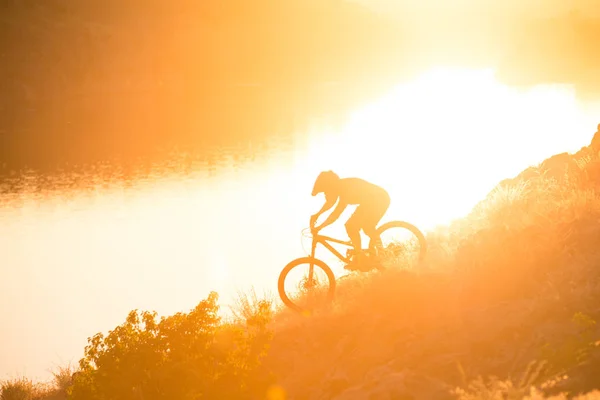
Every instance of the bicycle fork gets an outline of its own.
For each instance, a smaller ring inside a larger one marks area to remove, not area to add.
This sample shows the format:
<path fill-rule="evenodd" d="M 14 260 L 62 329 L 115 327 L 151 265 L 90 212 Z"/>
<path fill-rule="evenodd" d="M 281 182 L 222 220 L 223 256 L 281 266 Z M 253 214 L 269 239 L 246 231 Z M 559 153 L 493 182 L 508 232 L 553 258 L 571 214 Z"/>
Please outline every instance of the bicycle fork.
<path fill-rule="evenodd" d="M 314 284 L 314 264 L 313 260 L 315 260 L 315 255 L 316 251 L 317 241 L 313 240 L 312 242 L 311 255 L 311 260 L 309 264 L 308 284 L 311 288 Z"/>

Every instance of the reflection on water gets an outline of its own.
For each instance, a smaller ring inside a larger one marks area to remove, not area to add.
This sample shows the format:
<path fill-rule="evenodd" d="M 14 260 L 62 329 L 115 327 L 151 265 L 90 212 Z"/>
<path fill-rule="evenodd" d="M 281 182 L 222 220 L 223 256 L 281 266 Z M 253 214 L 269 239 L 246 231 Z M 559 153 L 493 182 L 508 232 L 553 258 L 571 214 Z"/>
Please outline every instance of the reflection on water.
<path fill-rule="evenodd" d="M 115 327 L 133 309 L 155 310 L 162 315 L 188 310 L 212 290 L 219 291 L 226 306 L 238 290 L 247 290 L 252 286 L 275 294 L 278 274 L 286 263 L 304 254 L 300 231 L 308 225 L 308 217 L 320 207 L 322 199 L 309 196 L 319 170 L 334 169 L 342 176 L 360 176 L 385 186 L 391 194 L 392 204 L 385 219 L 405 219 L 426 230 L 464 214 L 499 181 L 556 152 L 573 151 L 588 143 L 598 116 L 575 102 L 569 92 L 548 89 L 525 92 L 512 91 L 496 83 L 488 72 L 449 75 L 443 71 L 424 76 L 422 80 L 397 87 L 389 96 L 358 111 L 340 130 L 319 126 L 293 140 L 257 148 L 219 149 L 208 159 L 177 152 L 161 163 L 122 165 L 106 163 L 51 176 L 29 172 L 5 177 L 0 184 L 0 252 L 3 262 L 0 271 L 0 321 L 0 375 L 20 373 L 40 376 L 53 365 L 78 360 L 89 336 Z M 345 236 L 342 223 L 327 229 L 327 234 Z M 331 264 L 337 274 L 344 272 L 337 264 Z"/>
<path fill-rule="evenodd" d="M 4 327 L 0 333 L 1 353 L 11 355 L 0 359 L 0 373 L 14 372 L 39 373 L 50 367 L 49 360 L 60 362 L 65 356 L 79 358 L 87 337 L 120 324 L 127 312 L 135 308 L 156 310 L 163 315 L 191 308 L 211 290 L 219 291 L 226 305 L 238 289 L 247 289 L 251 284 L 268 289 L 285 257 L 295 254 L 297 240 L 280 241 L 282 230 L 301 225 L 293 206 L 310 188 L 289 186 L 287 175 L 294 162 L 294 151 L 281 149 L 266 160 L 254 148 L 248 157 L 223 150 L 211 160 L 187 161 L 185 154 L 162 164 L 126 171 L 117 166 L 98 165 L 85 171 L 60 175 L 49 178 L 29 172 L 3 181 L 0 203 L 0 244 L 3 266 L 0 272 L 0 302 L 6 305 L 0 312 Z"/>

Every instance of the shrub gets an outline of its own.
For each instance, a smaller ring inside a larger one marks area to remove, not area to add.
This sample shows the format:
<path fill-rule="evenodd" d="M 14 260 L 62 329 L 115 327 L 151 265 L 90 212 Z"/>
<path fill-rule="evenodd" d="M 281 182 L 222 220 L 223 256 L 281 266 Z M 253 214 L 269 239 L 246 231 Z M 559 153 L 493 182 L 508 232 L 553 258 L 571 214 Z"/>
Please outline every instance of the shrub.
<path fill-rule="evenodd" d="M 3 382 L 0 387 L 0 400 L 33 400 L 37 393 L 37 389 L 33 382 L 25 378 L 20 378 L 12 380 Z"/>
<path fill-rule="evenodd" d="M 80 362 L 80 372 L 74 380 L 74 385 L 70 390 L 70 398 L 74 400 L 118 400 L 141 399 L 150 400 L 159 399 L 182 400 L 204 398 L 219 398 L 238 399 L 249 398 L 253 391 L 263 390 L 262 385 L 257 385 L 261 377 L 260 364 L 270 340 L 270 334 L 266 328 L 270 315 L 265 308 L 264 315 L 248 320 L 246 326 L 221 324 L 218 315 L 217 294 L 213 292 L 188 313 L 180 313 L 157 320 L 156 313 L 131 311 L 124 323 L 105 335 L 100 333 L 89 339 L 84 358 Z"/>

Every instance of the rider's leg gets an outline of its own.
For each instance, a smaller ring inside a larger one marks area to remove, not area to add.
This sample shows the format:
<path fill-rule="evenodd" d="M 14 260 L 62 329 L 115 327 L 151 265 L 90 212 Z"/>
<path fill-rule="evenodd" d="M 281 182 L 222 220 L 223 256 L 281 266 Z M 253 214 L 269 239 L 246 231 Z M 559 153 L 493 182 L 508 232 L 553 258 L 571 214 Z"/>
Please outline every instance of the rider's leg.
<path fill-rule="evenodd" d="M 369 206 L 369 210 L 368 214 L 365 219 L 364 224 L 364 229 L 365 233 L 369 238 L 371 242 L 381 240 L 377 232 L 377 226 L 387 211 L 389 207 L 390 203 L 390 199 L 388 193 L 384 193 L 378 201 L 374 202 Z"/>
<path fill-rule="evenodd" d="M 360 216 L 358 208 L 353 215 L 349 218 L 345 225 L 346 231 L 355 250 L 355 254 L 359 254 L 362 249 L 361 237 L 360 232 L 361 227 L 360 224 Z"/>
<path fill-rule="evenodd" d="M 376 228 L 377 222 L 375 224 L 371 223 L 367 226 L 364 228 L 365 234 L 369 237 L 370 241 L 369 245 L 370 244 L 380 240 L 380 238 L 377 232 Z"/>
<path fill-rule="evenodd" d="M 367 257 L 362 248 L 361 237 L 360 232 L 364 222 L 364 216 L 365 210 L 363 206 L 359 206 L 353 215 L 346 223 L 346 230 L 350 238 L 355 251 L 355 253 L 350 262 L 346 267 L 346 269 L 363 271 L 368 266 Z"/>

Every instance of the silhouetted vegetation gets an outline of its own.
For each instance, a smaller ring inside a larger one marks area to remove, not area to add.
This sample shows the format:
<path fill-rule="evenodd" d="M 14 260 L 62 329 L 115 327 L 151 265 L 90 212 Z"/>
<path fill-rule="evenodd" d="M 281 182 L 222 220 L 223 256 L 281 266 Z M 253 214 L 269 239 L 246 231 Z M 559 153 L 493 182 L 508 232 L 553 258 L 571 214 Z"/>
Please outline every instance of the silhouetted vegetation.
<path fill-rule="evenodd" d="M 231 321 L 222 321 L 218 316 L 217 293 L 212 293 L 188 313 L 180 313 L 158 319 L 156 313 L 136 310 L 130 312 L 123 324 L 112 330 L 106 335 L 99 333 L 89 339 L 84 358 L 80 361 L 78 369 L 65 368 L 56 373 L 54 382 L 47 384 L 37 384 L 25 378 L 4 382 L 0 391 L 0 399 L 7 400 L 114 399 L 171 399 L 226 398 L 230 399 L 263 398 L 269 389 L 272 381 L 271 374 L 263 368 L 262 363 L 270 344 L 272 333 L 269 326 L 272 316 L 271 302 L 255 298 L 253 302 L 240 303 L 236 309 L 240 316 Z"/>
<path fill-rule="evenodd" d="M 107 336 L 99 334 L 90 339 L 84 358 L 80 363 L 81 370 L 76 377 L 69 398 L 76 400 L 145 398 L 143 399 L 250 398 L 254 395 L 266 393 L 269 375 L 260 369 L 262 358 L 268 348 L 271 335 L 267 327 L 270 317 L 269 303 L 264 303 L 256 314 L 249 316 L 242 327 L 231 324 L 219 324 L 217 298 L 214 293 L 187 314 L 179 313 L 156 321 L 155 313 L 134 311 L 129 314 L 125 323 L 111 331 Z"/>
<path fill-rule="evenodd" d="M 67 397 L 67 390 L 71 387 L 73 382 L 72 378 L 74 370 L 71 366 L 60 368 L 53 373 L 53 381 L 45 383 L 36 383 L 24 377 L 5 381 L 0 384 L 0 400 L 65 400 Z"/>

